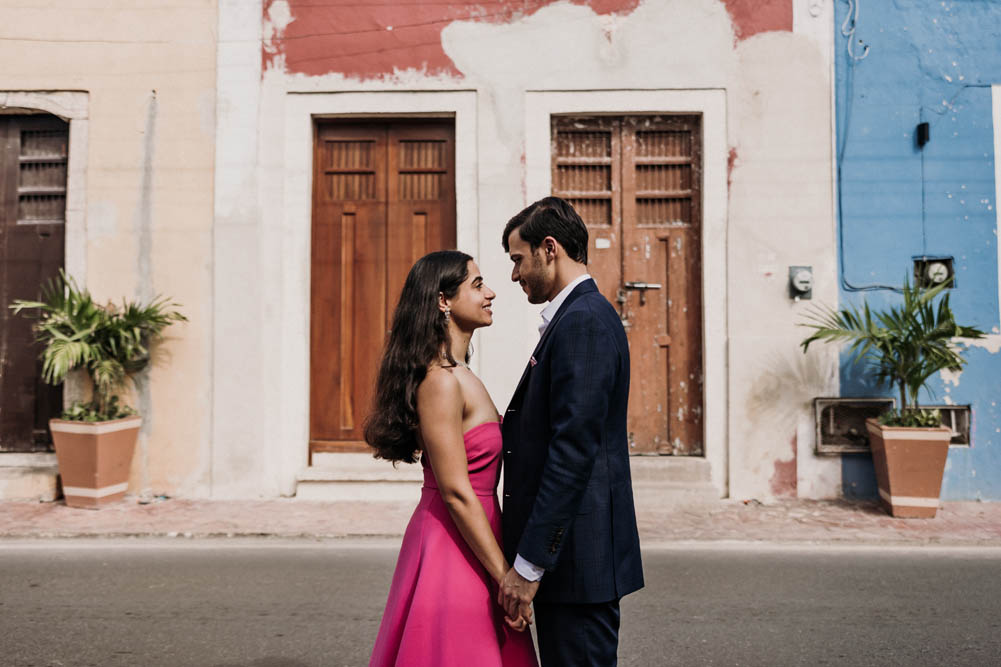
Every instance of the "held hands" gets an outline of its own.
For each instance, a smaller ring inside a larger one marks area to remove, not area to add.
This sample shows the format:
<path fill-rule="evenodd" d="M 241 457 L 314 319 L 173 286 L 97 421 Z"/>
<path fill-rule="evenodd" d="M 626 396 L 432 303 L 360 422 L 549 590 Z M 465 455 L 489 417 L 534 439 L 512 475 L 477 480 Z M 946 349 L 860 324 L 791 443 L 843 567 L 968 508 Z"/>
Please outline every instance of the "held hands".
<path fill-rule="evenodd" d="M 510 568 L 499 583 L 498 602 L 504 609 L 506 614 L 505 620 L 510 627 L 518 631 L 524 631 L 532 620 L 532 614 L 531 603 L 541 583 L 529 581 L 521 576 L 514 568 Z"/>
<path fill-rule="evenodd" d="M 513 620 L 509 617 L 505 615 L 505 623 L 511 628 L 516 631 L 521 632 L 525 631 L 531 622 L 523 617 L 519 616 L 517 620 Z"/>

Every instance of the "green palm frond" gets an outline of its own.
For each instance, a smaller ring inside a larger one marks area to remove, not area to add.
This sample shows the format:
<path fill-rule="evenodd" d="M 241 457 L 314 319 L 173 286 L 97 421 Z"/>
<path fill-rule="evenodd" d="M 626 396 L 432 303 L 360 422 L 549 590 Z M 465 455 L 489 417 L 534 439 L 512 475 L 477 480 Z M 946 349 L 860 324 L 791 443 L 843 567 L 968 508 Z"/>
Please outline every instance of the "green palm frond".
<path fill-rule="evenodd" d="M 50 384 L 57 384 L 65 380 L 68 373 L 78 368 L 85 369 L 94 385 L 94 401 L 90 404 L 78 404 L 63 414 L 67 418 L 94 420 L 95 415 L 108 420 L 131 412 L 131 407 L 119 404 L 119 395 L 129 380 L 148 366 L 151 360 L 150 347 L 162 339 L 162 331 L 172 323 L 188 320 L 177 309 L 179 305 L 159 296 L 148 304 L 123 301 L 120 308 L 111 303 L 102 305 L 95 302 L 88 290 L 80 288 L 73 278 L 60 271 L 58 276 L 46 282 L 37 301 L 17 300 L 10 307 L 14 313 L 32 318 L 36 341 L 42 344 L 43 379 Z"/>
<path fill-rule="evenodd" d="M 95 351 L 92 345 L 82 341 L 59 337 L 54 337 L 49 343 L 42 355 L 43 366 L 42 371 L 44 381 L 50 384 L 58 384 L 63 381 L 69 372 L 90 360 Z"/>
<path fill-rule="evenodd" d="M 93 361 L 87 366 L 98 393 L 109 396 L 122 388 L 128 376 L 121 362 L 110 357 Z"/>
<path fill-rule="evenodd" d="M 848 345 L 856 363 L 864 360 L 871 364 L 875 380 L 881 384 L 888 384 L 900 390 L 901 411 L 916 411 L 919 392 L 935 374 L 946 369 L 959 371 L 966 362 L 952 342 L 957 338 L 975 339 L 984 337 L 984 333 L 975 327 L 958 325 L 950 308 L 947 282 L 931 288 L 912 287 L 906 280 L 902 292 L 902 303 L 873 313 L 865 301 L 861 307 L 851 305 L 839 310 L 824 306 L 814 306 L 800 325 L 815 331 L 800 343 L 805 353 L 813 342 L 832 342 Z M 915 420 L 931 419 L 926 416 Z"/>

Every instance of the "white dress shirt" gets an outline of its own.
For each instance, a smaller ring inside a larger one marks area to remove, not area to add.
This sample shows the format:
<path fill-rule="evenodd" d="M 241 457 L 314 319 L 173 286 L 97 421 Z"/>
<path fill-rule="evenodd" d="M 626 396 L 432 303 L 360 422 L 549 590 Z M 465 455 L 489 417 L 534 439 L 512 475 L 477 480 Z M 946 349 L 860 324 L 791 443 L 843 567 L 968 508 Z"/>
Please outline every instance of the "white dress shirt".
<path fill-rule="evenodd" d="M 589 274 L 585 274 L 575 279 L 565 286 L 541 311 L 542 322 L 539 326 L 540 337 L 545 331 L 565 300 L 577 285 L 592 278 Z M 531 581 L 537 581 L 541 579 L 545 570 L 525 559 L 517 553 L 513 568 L 525 579 Z"/>

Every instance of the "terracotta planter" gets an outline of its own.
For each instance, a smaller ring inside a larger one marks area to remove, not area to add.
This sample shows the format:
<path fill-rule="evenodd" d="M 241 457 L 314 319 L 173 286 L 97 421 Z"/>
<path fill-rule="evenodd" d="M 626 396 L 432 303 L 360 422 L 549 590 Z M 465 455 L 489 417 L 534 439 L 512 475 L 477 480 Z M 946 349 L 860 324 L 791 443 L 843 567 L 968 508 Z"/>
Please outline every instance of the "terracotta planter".
<path fill-rule="evenodd" d="M 947 427 L 917 428 L 883 426 L 875 419 L 867 419 L 866 423 L 879 490 L 881 502 L 893 517 L 933 518 L 936 514 L 951 434 Z"/>
<path fill-rule="evenodd" d="M 49 423 L 56 451 L 64 496 L 68 506 L 87 508 L 97 508 L 121 499 L 127 490 L 130 467 L 136 440 L 142 421 L 140 415 L 117 420 L 93 423 L 52 419 Z"/>

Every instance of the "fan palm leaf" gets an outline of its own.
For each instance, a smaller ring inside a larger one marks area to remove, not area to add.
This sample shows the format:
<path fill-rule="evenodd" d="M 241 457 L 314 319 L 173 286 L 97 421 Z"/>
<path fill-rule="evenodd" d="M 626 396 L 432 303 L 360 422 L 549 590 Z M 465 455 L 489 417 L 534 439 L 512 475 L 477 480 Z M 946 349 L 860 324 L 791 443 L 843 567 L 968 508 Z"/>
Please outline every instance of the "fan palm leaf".
<path fill-rule="evenodd" d="M 93 383 L 94 399 L 91 405 L 78 405 L 68 410 L 69 418 L 90 419 L 108 419 L 129 414 L 131 409 L 120 403 L 118 396 L 129 380 L 148 366 L 151 358 L 149 347 L 162 339 L 162 331 L 172 323 L 187 320 L 178 310 L 179 306 L 168 299 L 159 297 L 147 304 L 123 301 L 120 308 L 110 303 L 102 305 L 95 302 L 87 289 L 82 288 L 61 270 L 59 275 L 43 284 L 39 301 L 17 300 L 10 307 L 14 312 L 36 320 L 33 325 L 36 341 L 42 344 L 43 379 L 52 385 L 64 381 L 68 373 L 77 368 L 85 369 Z"/>
<path fill-rule="evenodd" d="M 813 333 L 800 343 L 805 353 L 813 342 L 834 342 L 847 345 L 855 363 L 865 361 L 872 365 L 874 378 L 879 384 L 887 384 L 898 389 L 901 400 L 901 418 L 905 411 L 916 411 L 920 392 L 935 374 L 946 369 L 959 371 L 966 362 L 953 343 L 956 338 L 976 339 L 984 337 L 984 333 L 976 327 L 957 325 L 949 303 L 948 282 L 931 288 L 913 287 L 905 281 L 901 303 L 873 313 L 866 301 L 861 307 L 850 305 L 838 310 L 825 306 L 814 307 L 799 325 L 813 329 Z"/>

